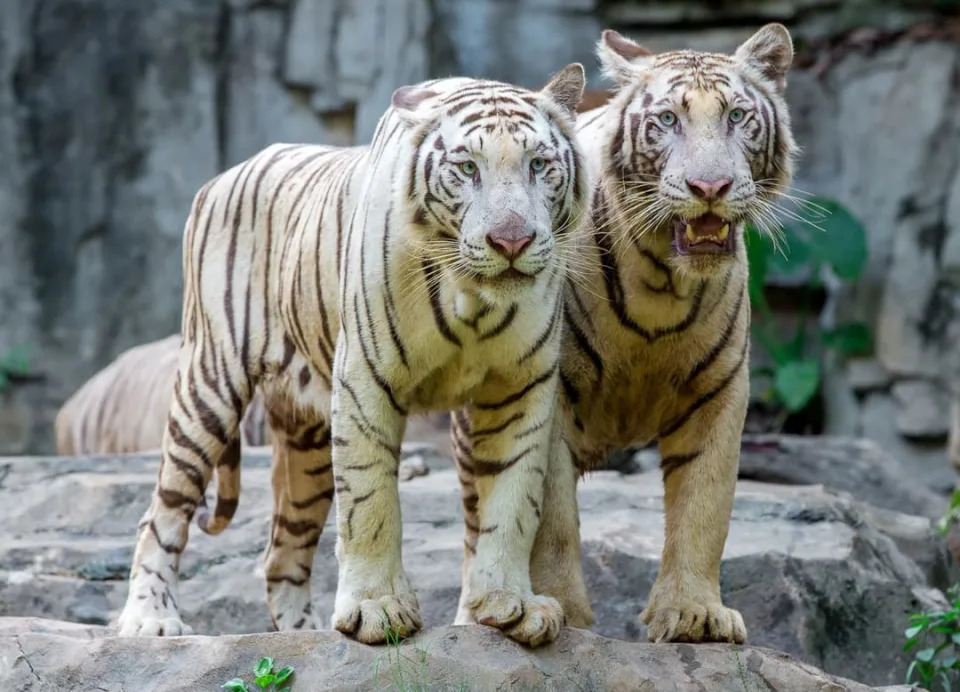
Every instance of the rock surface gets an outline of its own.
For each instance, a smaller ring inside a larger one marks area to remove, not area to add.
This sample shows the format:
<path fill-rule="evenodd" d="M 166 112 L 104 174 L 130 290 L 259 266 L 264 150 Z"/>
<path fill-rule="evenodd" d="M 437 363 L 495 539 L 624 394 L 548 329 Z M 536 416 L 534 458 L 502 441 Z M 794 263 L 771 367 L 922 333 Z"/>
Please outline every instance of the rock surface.
<path fill-rule="evenodd" d="M 925 518 L 874 508 L 816 486 L 787 486 L 741 481 L 721 574 L 726 603 L 743 611 L 751 645 L 774 647 L 834 674 L 876 685 L 899 683 L 909 660 L 900 650 L 906 615 L 941 601 L 940 587 L 956 577 L 945 548 Z M 5 459 L 0 464 L 0 580 L 0 616 L 41 616 L 93 625 L 111 624 L 124 600 L 136 523 L 147 505 L 155 481 L 156 459 L 150 454 L 123 457 Z M 609 471 L 589 475 L 580 490 L 584 566 L 597 620 L 593 631 L 608 637 L 643 641 L 646 633 L 638 619 L 658 567 L 663 528 L 662 495 L 658 472 L 623 477 Z M 233 526 L 216 538 L 194 529 L 182 563 L 184 577 L 180 598 L 185 618 L 199 634 L 253 633 L 268 629 L 261 561 L 271 509 L 267 451 L 248 448 L 243 461 L 243 495 Z M 451 623 L 458 598 L 463 529 L 456 476 L 450 461 L 402 485 L 404 562 L 418 593 L 427 627 Z M 336 586 L 335 527 L 331 518 L 319 548 L 313 575 L 314 601 L 327 618 Z"/>
<path fill-rule="evenodd" d="M 397 647 L 365 647 L 334 632 L 276 633 L 213 638 L 202 636 L 135 640 L 109 637 L 104 629 L 61 627 L 65 623 L 0 620 L 0 689 L 40 692 L 81 689 L 121 692 L 125 690 L 177 691 L 218 689 L 223 682 L 241 675 L 250 684 L 252 665 L 263 656 L 273 657 L 276 667 L 293 666 L 295 689 L 328 690 L 417 689 L 484 692 L 506 689 L 557 691 L 573 689 L 615 692 L 707 690 L 717 692 L 765 689 L 834 692 L 866 692 L 875 688 L 831 676 L 777 651 L 750 646 L 633 643 L 608 639 L 583 630 L 565 629 L 555 645 L 532 651 L 506 639 L 492 629 L 479 626 L 434 628 Z"/>

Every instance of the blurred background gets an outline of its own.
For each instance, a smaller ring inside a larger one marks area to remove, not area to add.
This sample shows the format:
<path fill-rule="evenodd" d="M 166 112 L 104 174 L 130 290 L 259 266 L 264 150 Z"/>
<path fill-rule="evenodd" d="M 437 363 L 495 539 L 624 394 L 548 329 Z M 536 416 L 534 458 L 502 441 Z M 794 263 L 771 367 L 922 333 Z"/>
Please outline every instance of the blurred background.
<path fill-rule="evenodd" d="M 945 450 L 953 383 L 960 382 L 960 9 L 957 0 L 727 0 L 136 0 L 2 0 L 0 18 L 0 454 L 48 453 L 54 448 L 52 421 L 58 406 L 89 376 L 126 348 L 179 331 L 182 228 L 193 194 L 209 178 L 276 140 L 344 144 L 367 142 L 395 87 L 429 78 L 457 74 L 497 78 L 536 88 L 568 61 L 586 65 L 592 104 L 605 97 L 592 49 L 603 28 L 612 27 L 658 51 L 684 47 L 728 52 L 768 20 L 786 23 L 795 38 L 796 57 L 787 92 L 802 153 L 794 195 L 814 203 L 790 208 L 802 219 L 786 219 L 789 251 L 781 255 L 765 240 L 752 241 L 755 399 L 748 425 L 751 430 L 858 435 L 875 439 L 933 487 L 946 492 L 954 482 Z"/>

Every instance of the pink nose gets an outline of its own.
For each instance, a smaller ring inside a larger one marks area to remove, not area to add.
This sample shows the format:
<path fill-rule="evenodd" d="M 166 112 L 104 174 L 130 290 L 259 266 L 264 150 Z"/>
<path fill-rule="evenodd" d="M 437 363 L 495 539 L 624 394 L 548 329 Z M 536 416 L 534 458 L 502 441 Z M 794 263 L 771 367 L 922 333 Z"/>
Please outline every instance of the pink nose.
<path fill-rule="evenodd" d="M 512 237 L 496 234 L 493 230 L 485 236 L 487 243 L 497 252 L 509 260 L 513 260 L 517 258 L 533 239 L 532 235 L 517 237 Z"/>
<path fill-rule="evenodd" d="M 706 181 L 698 179 L 689 179 L 686 181 L 689 188 L 694 195 L 705 200 L 710 201 L 719 199 L 723 197 L 729 192 L 732 181 L 728 178 L 722 178 L 712 181 Z"/>

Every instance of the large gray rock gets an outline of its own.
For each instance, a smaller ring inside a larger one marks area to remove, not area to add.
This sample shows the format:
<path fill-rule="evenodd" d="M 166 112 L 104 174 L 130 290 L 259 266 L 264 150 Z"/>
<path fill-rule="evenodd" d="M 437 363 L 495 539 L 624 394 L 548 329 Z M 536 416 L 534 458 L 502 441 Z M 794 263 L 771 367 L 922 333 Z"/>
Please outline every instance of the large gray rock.
<path fill-rule="evenodd" d="M 325 690 L 417 689 L 488 692 L 505 689 L 557 691 L 573 689 L 616 692 L 706 690 L 719 692 L 761 689 L 836 692 L 865 692 L 876 688 L 834 677 L 776 651 L 749 646 L 632 643 L 607 639 L 584 630 L 566 629 L 554 645 L 532 651 L 510 641 L 492 629 L 479 626 L 433 628 L 395 647 L 369 647 L 332 632 L 258 634 L 215 638 L 201 636 L 142 639 L 111 638 L 101 629 L 79 629 L 55 622 L 0 620 L 0 688 L 28 692 L 51 692 L 81 688 L 118 692 L 131 689 L 156 691 L 211 690 L 240 675 L 250 685 L 252 665 L 263 656 L 273 657 L 275 669 L 292 665 L 294 689 Z"/>
<path fill-rule="evenodd" d="M 744 481 L 739 485 L 723 567 L 722 586 L 728 603 L 744 612 L 751 645 L 773 646 L 832 673 L 878 685 L 901 681 L 908 659 L 900 652 L 906 615 L 939 602 L 937 589 L 953 576 L 945 548 L 925 518 L 873 508 L 815 486 L 793 487 Z M 0 466 L 0 522 L 6 528 L 0 540 L 0 616 L 37 616 L 98 625 L 110 624 L 123 604 L 136 524 L 147 504 L 156 478 L 156 459 L 149 454 L 123 457 L 61 459 L 29 458 L 5 460 Z M 580 490 L 584 566 L 597 619 L 594 630 L 603 636 L 634 640 L 645 640 L 645 630 L 638 619 L 658 567 L 663 538 L 662 491 L 658 472 L 625 477 L 607 471 L 587 477 Z M 271 507 L 267 451 L 252 449 L 244 453 L 242 503 L 232 526 L 217 538 L 194 530 L 184 556 L 181 601 L 185 619 L 201 634 L 258 632 L 269 628 L 260 558 L 266 541 Z M 402 485 L 404 562 L 418 593 L 427 627 L 451 623 L 458 599 L 463 530 L 456 473 L 448 465 Z M 317 607 L 329 615 L 336 585 L 335 530 L 332 518 L 320 543 L 312 581 Z"/>

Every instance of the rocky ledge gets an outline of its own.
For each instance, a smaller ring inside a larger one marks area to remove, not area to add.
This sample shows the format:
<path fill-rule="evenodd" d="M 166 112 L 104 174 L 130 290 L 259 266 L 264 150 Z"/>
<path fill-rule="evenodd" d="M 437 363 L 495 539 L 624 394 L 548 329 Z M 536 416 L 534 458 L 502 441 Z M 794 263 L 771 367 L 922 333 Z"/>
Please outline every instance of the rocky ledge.
<path fill-rule="evenodd" d="M 651 644 L 608 639 L 585 630 L 565 629 L 556 644 L 533 651 L 510 641 L 492 629 L 479 626 L 433 628 L 396 647 L 372 647 L 356 643 L 335 632 L 277 633 L 214 637 L 200 636 L 152 639 L 124 639 L 108 636 L 108 629 L 32 619 L 0 618 L 0 689 L 33 692 L 72 690 L 99 690 L 103 692 L 213 690 L 239 674 L 250 684 L 252 664 L 265 655 L 274 659 L 276 667 L 293 666 L 293 689 L 352 691 L 380 689 L 483 692 L 499 690 L 599 690 L 615 692 L 708 690 L 712 692 L 767 690 L 835 692 L 865 692 L 878 689 L 909 691 L 909 686 L 878 688 L 831 676 L 788 655 L 762 647 L 725 645 Z"/>
<path fill-rule="evenodd" d="M 417 645 L 428 648 L 430 675 L 478 680 L 477 690 L 515 679 L 538 689 L 554 680 L 580 679 L 585 689 L 619 689 L 667 689 L 665 679 L 683 690 L 690 679 L 713 691 L 742 675 L 769 681 L 774 689 L 866 689 L 837 687 L 807 665 L 872 686 L 901 683 L 910 658 L 901 648 L 908 614 L 942 602 L 942 589 L 957 580 L 956 568 L 930 521 L 926 496 L 912 497 L 908 513 L 867 504 L 891 478 L 850 480 L 849 473 L 882 467 L 862 460 L 882 453 L 875 448 L 854 456 L 850 440 L 824 438 L 816 445 L 769 441 L 751 451 L 751 475 L 763 478 L 765 468 L 782 483 L 740 480 L 720 579 L 726 602 L 744 614 L 752 647 L 649 646 L 638 617 L 657 571 L 663 537 L 662 492 L 658 471 L 623 476 L 613 471 L 591 474 L 580 488 L 584 568 L 597 620 L 592 633 L 568 631 L 559 645 L 531 654 L 481 629 L 434 629 L 401 650 L 411 657 Z M 96 626 L 49 633 L 10 619 L 2 630 L 17 635 L 0 653 L 0 675 L 28 676 L 0 680 L 0 689 L 20 689 L 20 680 L 58 680 L 57 675 L 80 674 L 84 686 L 58 689 L 101 689 L 209 689 L 263 653 L 316 677 L 316 690 L 342 679 L 361 686 L 388 650 L 359 647 L 331 633 L 204 638 L 135 642 L 104 638 L 124 601 L 136 523 L 148 503 L 156 476 L 156 454 L 117 457 L 1 459 L 0 473 L 0 616 L 44 618 Z M 216 538 L 194 530 L 183 560 L 181 603 L 185 619 L 201 636 L 261 633 L 269 627 L 260 559 L 267 538 L 271 504 L 267 450 L 245 451 L 241 505 L 232 527 Z M 436 628 L 452 623 L 458 595 L 462 539 L 459 488 L 449 460 L 426 458 L 430 473 L 401 484 L 405 565 L 418 592 L 426 626 Z M 317 608 L 329 617 L 336 585 L 335 526 L 331 518 L 318 550 L 312 584 Z M 823 469 L 850 460 L 839 492 L 820 485 L 786 485 L 815 478 L 818 465 L 806 457 L 820 454 Z M 779 675 L 808 676 L 802 686 L 771 682 Z M 804 666 L 773 652 L 753 647 L 769 647 L 798 658 Z M 639 685 L 645 679 L 661 680 L 649 688 Z M 459 651 L 453 642 L 470 642 Z M 142 685 L 131 682 L 152 674 Z"/>

